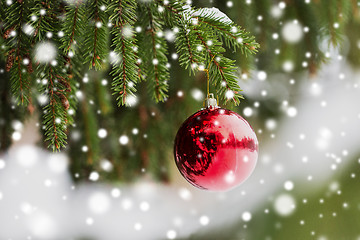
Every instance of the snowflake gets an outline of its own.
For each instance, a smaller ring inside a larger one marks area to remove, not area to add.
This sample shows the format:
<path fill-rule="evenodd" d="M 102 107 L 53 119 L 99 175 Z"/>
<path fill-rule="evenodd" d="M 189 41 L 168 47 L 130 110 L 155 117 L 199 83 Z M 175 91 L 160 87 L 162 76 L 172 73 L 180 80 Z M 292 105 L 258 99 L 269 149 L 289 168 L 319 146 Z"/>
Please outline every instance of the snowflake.
<path fill-rule="evenodd" d="M 57 52 L 57 48 L 50 42 L 41 42 L 37 44 L 35 48 L 35 58 L 38 62 L 43 63 L 49 63 L 56 58 Z"/>

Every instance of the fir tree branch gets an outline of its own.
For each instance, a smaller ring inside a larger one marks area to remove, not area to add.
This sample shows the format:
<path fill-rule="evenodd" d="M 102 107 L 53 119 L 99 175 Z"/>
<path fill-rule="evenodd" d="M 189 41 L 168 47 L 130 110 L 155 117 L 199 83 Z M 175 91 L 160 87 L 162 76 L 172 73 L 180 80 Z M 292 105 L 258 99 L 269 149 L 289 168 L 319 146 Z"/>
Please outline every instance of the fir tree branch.
<path fill-rule="evenodd" d="M 47 18 L 49 17 L 47 11 L 46 13 L 46 9 L 50 6 L 44 1 L 36 1 L 36 3 L 33 9 L 32 10 L 31 21 L 32 19 L 32 26 L 34 30 L 33 37 L 34 35 L 33 42 L 38 41 L 45 38 L 45 34 L 51 30 L 47 22 L 48 21 L 43 21 L 43 18 Z"/>
<path fill-rule="evenodd" d="M 37 74 L 40 84 L 39 91 L 48 98 L 48 103 L 45 105 L 43 115 L 43 121 L 45 133 L 45 140 L 49 143 L 48 147 L 55 151 L 60 151 L 60 149 L 66 145 L 67 133 L 67 125 L 72 122 L 72 116 L 69 116 L 68 111 L 70 108 L 70 104 L 69 97 L 72 90 L 66 71 L 65 58 L 61 52 L 56 54 L 56 57 L 48 62 L 44 62 L 38 63 Z M 57 16 L 60 14 L 61 10 L 59 2 L 53 1 L 36 1 L 36 5 L 33 9 L 33 24 L 37 27 L 35 31 L 34 44 L 39 44 L 51 38 L 51 43 L 55 47 L 59 45 L 61 34 L 57 34 L 61 31 L 61 25 Z"/>
<path fill-rule="evenodd" d="M 186 2 L 185 0 L 174 1 L 168 2 L 170 1 L 165 2 L 164 0 L 155 0 L 159 5 L 166 9 L 167 9 L 168 16 L 167 20 L 168 18 L 170 25 L 173 25 L 173 21 L 171 21 L 171 18 L 174 19 L 182 18 L 182 14 L 184 10 L 183 6 L 187 3 Z"/>
<path fill-rule="evenodd" d="M 201 43 L 198 39 L 196 33 L 197 35 L 197 30 L 195 30 L 193 26 L 187 21 L 180 19 L 178 27 L 179 31 L 176 37 L 175 42 L 176 49 L 179 54 L 179 61 L 180 65 L 189 70 L 193 72 L 197 69 L 197 66 L 203 64 L 204 60 L 205 60 L 202 47 L 200 47 Z"/>
<path fill-rule="evenodd" d="M 114 52 L 121 58 L 119 63 L 114 65 L 111 74 L 114 78 L 112 83 L 113 95 L 117 95 L 116 99 L 119 106 L 127 104 L 127 96 L 134 96 L 135 89 L 135 85 L 139 80 L 139 75 L 138 73 L 139 69 L 137 64 L 138 58 L 137 60 L 135 49 L 137 48 L 136 41 L 134 37 L 134 33 L 133 26 L 136 20 L 136 10 L 137 4 L 135 0 L 118 0 L 116 1 L 112 1 L 108 11 L 111 13 L 110 19 L 114 25 L 111 32 L 114 36 L 112 46 L 114 46 Z"/>
<path fill-rule="evenodd" d="M 249 37 L 249 34 L 242 30 L 233 23 L 224 23 L 222 17 L 216 17 L 212 14 L 206 14 L 200 11 L 199 15 L 203 15 L 199 17 L 192 16 L 193 11 L 189 9 L 188 13 L 184 13 L 180 14 L 178 10 L 170 4 L 164 5 L 162 6 L 172 14 L 176 16 L 178 20 L 184 19 L 182 23 L 179 27 L 184 29 L 182 36 L 187 36 L 192 33 L 196 36 L 194 40 L 192 38 L 191 42 L 186 39 L 177 39 L 179 43 L 177 49 L 180 55 L 180 64 L 187 66 L 192 65 L 192 53 L 197 51 L 190 51 L 184 54 L 183 49 L 192 49 L 187 46 L 195 43 L 197 44 L 196 48 L 199 49 L 198 42 L 206 51 L 206 56 L 207 62 L 211 62 L 209 71 L 211 80 L 217 88 L 217 94 L 222 96 L 227 102 L 230 98 L 237 106 L 242 98 L 244 97 L 240 94 L 241 90 L 237 82 L 235 62 L 223 56 L 222 54 L 225 50 L 222 46 L 221 42 L 218 41 L 218 37 L 222 38 L 230 46 L 240 47 L 243 53 L 251 53 L 255 52 L 258 46 L 253 37 Z M 199 56 L 197 63 L 201 63 L 204 60 Z M 191 15 L 183 18 L 184 14 L 189 14 Z M 161 5 L 164 1 L 157 0 Z M 235 28 L 237 32 L 230 33 Z M 195 17 L 196 21 L 192 21 Z"/>
<path fill-rule="evenodd" d="M 211 30 L 215 32 L 222 42 L 224 42 L 226 47 L 233 47 L 234 52 L 238 48 L 240 48 L 241 52 L 246 55 L 256 53 L 259 46 L 259 44 L 255 42 L 255 37 L 249 35 L 251 34 L 245 31 L 245 30 L 240 28 L 239 26 L 232 22 L 228 22 L 228 20 L 221 16 L 216 16 L 215 13 L 206 9 L 202 9 L 192 14 L 192 18 L 195 18 L 199 25 L 203 25 L 204 29 Z"/>
<path fill-rule="evenodd" d="M 237 104 L 241 97 L 235 75 L 234 61 L 223 56 L 224 49 L 220 40 L 228 47 L 233 46 L 241 49 L 245 54 L 256 51 L 256 43 L 248 34 L 233 23 L 224 23 L 220 17 L 210 14 L 191 15 L 196 11 L 189 8 L 185 8 L 186 0 L 168 1 L 156 0 L 144 3 L 138 8 L 136 0 L 112 0 L 108 6 L 108 0 L 90 0 L 83 4 L 65 5 L 59 1 L 43 0 L 37 0 L 30 2 L 18 1 L 0 12 L 0 16 L 8 15 L 9 9 L 19 6 L 6 19 L 6 29 L 5 35 L 11 36 L 14 24 L 17 37 L 6 39 L 8 50 L 8 69 L 16 72 L 11 75 L 18 79 L 16 88 L 23 89 L 24 85 L 23 76 L 31 71 L 31 58 L 29 52 L 31 47 L 44 41 L 54 44 L 55 48 L 59 47 L 62 51 L 52 61 L 39 64 L 37 70 L 37 76 L 41 84 L 40 92 L 48 97 L 48 103 L 44 108 L 44 125 L 46 140 L 55 152 L 66 145 L 67 126 L 73 122 L 71 113 L 75 112 L 77 81 L 82 81 L 83 73 L 82 64 L 84 60 L 97 70 L 107 65 L 108 41 L 108 14 L 111 20 L 112 46 L 116 55 L 120 58 L 119 62 L 114 64 L 111 73 L 113 77 L 112 86 L 113 91 L 119 105 L 124 105 L 128 103 L 127 98 L 135 93 L 135 85 L 142 77 L 146 77 L 152 97 L 157 101 L 165 101 L 167 97 L 169 76 L 166 41 L 162 35 L 164 26 L 167 24 L 171 26 L 176 34 L 175 41 L 175 47 L 178 54 L 180 65 L 194 73 L 198 68 L 207 66 L 206 62 L 210 64 L 209 70 L 211 82 L 218 88 L 218 93 L 223 96 L 229 97 Z M 138 16 L 143 11 L 140 21 L 144 31 L 135 36 L 134 27 Z M 27 36 L 26 31 L 21 31 L 24 24 L 29 21 L 30 16 L 33 29 Z M 25 15 L 19 10 L 22 4 L 27 4 L 25 10 L 33 15 Z M 30 64 L 24 67 L 22 63 L 25 58 L 29 58 Z M 20 20 L 13 16 L 21 13 L 25 18 Z M 138 51 L 137 39 L 141 42 L 142 51 Z M 90 139 L 97 135 L 91 134 Z M 0 6 L 5 6 L 2 1 Z M 84 115 L 85 119 L 88 112 Z"/>
<path fill-rule="evenodd" d="M 175 43 L 176 50 L 179 55 L 179 62 L 181 66 L 193 73 L 194 73 L 198 66 L 202 64 L 205 59 L 202 50 L 199 46 L 201 45 L 200 41 L 196 38 L 196 31 L 189 20 L 189 18 L 184 18 L 182 6 L 180 2 L 173 2 L 170 4 L 164 4 L 164 2 L 160 0 L 156 0 L 160 6 L 164 7 L 166 11 L 164 11 L 164 17 L 167 22 L 175 28 L 178 32 L 176 36 Z"/>
<path fill-rule="evenodd" d="M 65 99 L 64 92 L 66 90 L 65 86 L 61 82 L 64 77 L 62 73 L 57 71 L 59 70 L 51 66 L 44 66 L 40 72 L 47 78 L 42 80 L 43 84 L 41 88 L 42 91 L 47 93 L 49 99 L 49 103 L 44 108 L 44 119 L 43 123 L 45 127 L 45 133 L 46 139 L 44 140 L 49 142 L 49 147 L 51 147 L 53 151 L 59 151 L 61 147 L 65 147 L 67 137 L 66 133 L 67 117 L 67 112 L 65 107 L 63 103 Z"/>
<path fill-rule="evenodd" d="M 94 68 L 98 70 L 102 68 L 103 62 L 107 60 L 108 52 L 108 34 L 109 32 L 107 28 L 108 20 L 108 16 L 106 12 L 106 6 L 108 6 L 108 0 L 88 0 L 86 3 L 86 10 L 88 26 L 84 28 L 85 33 L 84 44 L 84 54 L 85 63 L 90 63 L 90 68 Z"/>
<path fill-rule="evenodd" d="M 31 85 L 30 76 L 32 72 L 32 66 L 29 49 L 30 43 L 30 37 L 23 32 L 22 29 L 27 21 L 29 14 L 29 8 L 32 6 L 25 2 L 18 2 L 18 1 L 5 8 L 6 17 L 5 22 L 5 27 L 3 36 L 6 40 L 8 47 L 6 67 L 6 70 L 11 73 L 11 90 L 16 99 L 19 104 L 26 105 L 30 102 L 30 89 Z"/>
<path fill-rule="evenodd" d="M 141 45 L 145 47 L 144 51 L 142 51 L 142 59 L 148 84 L 149 90 L 152 96 L 152 98 L 158 102 L 163 101 L 167 98 L 168 87 L 167 83 L 170 77 L 167 64 L 168 64 L 167 53 L 167 45 L 165 40 L 162 35 L 163 34 L 162 30 L 164 22 L 160 18 L 158 11 L 157 5 L 146 5 L 141 8 L 142 24 L 144 31 L 141 35 L 142 37 L 140 41 Z"/>
<path fill-rule="evenodd" d="M 68 124 L 72 124 L 74 120 L 73 118 L 75 111 L 77 107 L 78 100 L 75 94 L 78 88 L 76 83 L 81 81 L 83 76 L 83 69 L 82 59 L 83 51 L 81 51 L 81 44 L 77 44 L 83 42 L 83 38 L 82 34 L 85 27 L 84 25 L 85 19 L 85 9 L 84 4 L 80 2 L 65 7 L 66 13 L 64 22 L 62 26 L 62 30 L 63 36 L 60 40 L 61 40 L 61 48 L 66 56 L 66 65 L 68 76 L 66 79 L 67 90 L 66 97 L 69 102 L 69 108 L 71 114 L 68 115 Z"/>
<path fill-rule="evenodd" d="M 66 55 L 67 55 L 72 48 L 74 52 L 76 43 L 80 40 L 81 35 L 85 27 L 84 24 L 85 19 L 84 5 L 79 3 L 75 5 L 65 6 L 66 11 L 65 18 L 62 29 L 62 31 L 64 35 L 61 39 L 62 44 L 61 47 Z M 70 58 L 73 54 L 73 51 L 69 56 Z"/>

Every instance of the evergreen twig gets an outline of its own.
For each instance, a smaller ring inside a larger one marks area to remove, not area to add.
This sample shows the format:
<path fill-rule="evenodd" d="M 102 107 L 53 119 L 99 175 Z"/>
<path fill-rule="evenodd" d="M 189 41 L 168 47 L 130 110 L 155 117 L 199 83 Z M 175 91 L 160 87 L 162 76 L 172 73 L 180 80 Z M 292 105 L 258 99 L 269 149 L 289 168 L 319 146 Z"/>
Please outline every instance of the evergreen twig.
<path fill-rule="evenodd" d="M 71 92 L 71 88 L 65 67 L 65 59 L 61 52 L 57 52 L 55 57 L 46 62 L 38 63 L 38 66 L 36 70 L 38 79 L 40 93 L 47 96 L 48 101 L 43 109 L 43 125 L 45 140 L 49 143 L 48 147 L 55 151 L 60 151 L 60 149 L 66 146 L 67 132 L 67 127 L 69 123 L 69 118 L 72 120 L 68 113 L 70 106 L 69 97 L 68 93 Z M 34 33 L 33 44 L 38 45 L 46 41 L 55 48 L 60 44 L 61 30 L 61 25 L 57 17 L 61 11 L 61 7 L 58 1 L 42 1 L 38 0 L 34 6 L 32 15 L 35 32 Z"/>
<path fill-rule="evenodd" d="M 84 41 L 84 55 L 85 63 L 90 63 L 90 68 L 94 68 L 97 70 L 101 69 L 107 60 L 108 54 L 108 38 L 109 32 L 107 28 L 108 20 L 108 15 L 106 9 L 108 5 L 108 0 L 89 0 L 84 4 L 86 4 L 85 9 L 86 15 L 88 16 L 86 21 L 87 25 L 83 30 L 85 36 Z"/>
<path fill-rule="evenodd" d="M 136 11 L 137 5 L 136 0 L 118 0 L 116 1 L 112 1 L 109 9 L 111 21 L 114 25 L 111 32 L 114 36 L 112 46 L 114 47 L 114 51 L 117 57 L 119 57 L 119 61 L 114 64 L 111 74 L 114 78 L 112 84 L 113 94 L 117 96 L 118 106 L 127 104 L 127 96 L 134 96 L 135 89 L 135 85 L 139 80 L 137 60 L 135 49 L 137 49 L 133 26 L 137 20 Z"/>
<path fill-rule="evenodd" d="M 139 42 L 146 48 L 141 52 L 142 62 L 141 66 L 145 73 L 145 78 L 147 79 L 149 90 L 152 96 L 152 98 L 158 102 L 163 101 L 167 98 L 168 86 L 167 82 L 168 82 L 170 76 L 168 68 L 167 50 L 167 46 L 162 32 L 164 22 L 160 17 L 158 12 L 157 5 L 151 5 L 146 4 L 146 6 L 142 7 L 140 13 L 142 17 L 141 21 L 141 25 L 144 30 L 141 34 Z"/>
<path fill-rule="evenodd" d="M 207 9 L 202 9 L 192 14 L 192 18 L 196 19 L 203 29 L 215 32 L 222 42 L 224 42 L 226 47 L 232 47 L 235 52 L 240 47 L 241 52 L 246 55 L 250 54 L 254 54 L 259 46 L 259 44 L 255 42 L 255 37 L 251 35 L 243 29 L 242 29 L 234 23 L 230 21 L 223 16 L 217 16 L 214 12 Z"/>
<path fill-rule="evenodd" d="M 7 41 L 8 48 L 6 64 L 6 70 L 10 72 L 11 90 L 16 99 L 18 104 L 27 105 L 30 101 L 30 93 L 31 83 L 30 76 L 33 70 L 32 67 L 32 63 L 30 55 L 30 36 L 25 33 L 23 29 L 28 21 L 29 14 L 29 10 L 32 6 L 29 2 L 17 1 L 12 4 L 4 8 L 6 17 L 5 27 L 3 32 L 3 36 Z"/>

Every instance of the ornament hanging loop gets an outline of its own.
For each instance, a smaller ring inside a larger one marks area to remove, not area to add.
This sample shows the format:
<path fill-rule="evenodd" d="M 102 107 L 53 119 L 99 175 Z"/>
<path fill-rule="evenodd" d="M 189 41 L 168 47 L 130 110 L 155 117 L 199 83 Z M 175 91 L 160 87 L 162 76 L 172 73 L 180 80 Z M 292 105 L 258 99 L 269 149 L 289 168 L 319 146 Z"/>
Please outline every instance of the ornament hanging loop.
<path fill-rule="evenodd" d="M 209 72 L 210 66 L 214 59 L 215 59 L 216 55 L 214 55 L 209 63 L 209 64 L 207 69 L 199 69 L 206 72 L 207 80 L 207 93 L 206 98 L 204 104 L 206 108 L 218 108 L 217 101 L 215 98 L 213 93 L 210 93 L 210 81 Z"/>

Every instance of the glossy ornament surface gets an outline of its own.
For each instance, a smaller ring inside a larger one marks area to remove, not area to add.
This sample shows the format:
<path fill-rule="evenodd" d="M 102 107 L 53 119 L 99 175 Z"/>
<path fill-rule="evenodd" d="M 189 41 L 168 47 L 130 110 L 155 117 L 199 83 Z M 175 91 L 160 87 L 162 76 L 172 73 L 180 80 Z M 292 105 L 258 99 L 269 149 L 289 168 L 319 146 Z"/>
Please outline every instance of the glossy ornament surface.
<path fill-rule="evenodd" d="M 258 141 L 255 133 L 249 123 L 238 114 L 232 111 L 216 107 L 211 106 L 190 116 L 182 125 L 178 131 L 175 141 L 174 153 L 177 167 L 185 179 L 193 185 L 201 189 L 206 189 L 212 191 L 226 191 L 240 184 L 248 178 L 254 170 L 258 156 Z"/>

